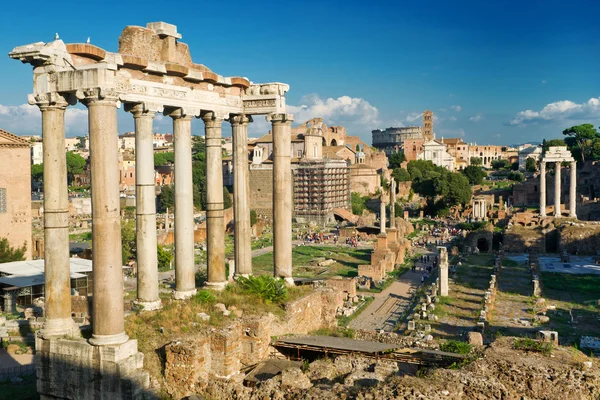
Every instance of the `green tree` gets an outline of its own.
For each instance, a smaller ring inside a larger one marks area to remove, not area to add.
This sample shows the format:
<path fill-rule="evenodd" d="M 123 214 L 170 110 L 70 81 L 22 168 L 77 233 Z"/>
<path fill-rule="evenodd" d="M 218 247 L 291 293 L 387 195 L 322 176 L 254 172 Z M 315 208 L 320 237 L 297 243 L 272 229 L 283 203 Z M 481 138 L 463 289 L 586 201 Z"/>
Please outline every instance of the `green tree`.
<path fill-rule="evenodd" d="M 486 175 L 486 174 L 481 167 L 473 165 L 471 165 L 462 170 L 462 173 L 466 176 L 468 180 L 471 185 L 478 185 L 482 183 L 483 179 Z"/>
<path fill-rule="evenodd" d="M 352 213 L 356 215 L 362 215 L 363 211 L 366 207 L 366 203 L 369 199 L 369 197 L 367 196 L 361 196 L 360 193 L 356 192 L 352 192 L 351 195 L 351 199 Z"/>
<path fill-rule="evenodd" d="M 83 157 L 78 154 L 71 151 L 66 152 L 66 159 L 67 173 L 69 184 L 74 180 L 74 175 L 83 173 L 86 165 L 86 161 Z"/>
<path fill-rule="evenodd" d="M 563 135 L 568 136 L 565 141 L 570 147 L 573 153 L 573 148 L 577 148 L 581 156 L 581 161 L 585 163 L 585 158 L 591 154 L 591 145 L 594 140 L 600 138 L 597 131 L 592 124 L 583 124 L 563 130 Z"/>
<path fill-rule="evenodd" d="M 507 175 L 507 179 L 518 182 L 523 182 L 524 177 L 522 173 L 517 171 L 512 171 Z"/>
<path fill-rule="evenodd" d="M 0 263 L 3 263 L 15 261 L 21 261 L 25 260 L 25 253 L 27 249 L 26 243 L 25 242 L 21 248 L 15 247 L 11 247 L 9 242 L 7 238 L 0 238 Z"/>
<path fill-rule="evenodd" d="M 232 207 L 232 201 L 231 196 L 229 192 L 226 187 L 223 187 L 223 205 L 224 209 L 228 209 Z"/>
<path fill-rule="evenodd" d="M 163 153 L 154 153 L 154 166 L 155 168 L 169 164 L 173 164 L 174 162 L 174 152 L 167 152 Z"/>
<path fill-rule="evenodd" d="M 448 206 L 464 205 L 470 202 L 472 194 L 472 189 L 467 177 L 462 174 L 452 172 L 447 176 L 448 187 L 447 192 L 443 199 L 445 204 Z"/>
<path fill-rule="evenodd" d="M 398 182 L 406 182 L 411 180 L 411 176 L 407 169 L 403 168 L 394 168 L 391 175 Z"/>
<path fill-rule="evenodd" d="M 193 160 L 198 161 L 205 161 L 206 155 L 206 148 L 205 141 L 204 137 L 200 136 L 192 136 L 192 156 Z"/>
<path fill-rule="evenodd" d="M 130 260 L 135 258 L 136 250 L 136 231 L 135 222 L 130 220 L 126 220 L 121 222 L 121 234 L 122 256 L 122 262 L 125 266 Z"/>
<path fill-rule="evenodd" d="M 35 182 L 36 183 L 40 185 L 43 183 L 43 163 L 39 164 L 32 164 L 31 166 L 31 170 L 32 186 Z"/>
<path fill-rule="evenodd" d="M 536 160 L 530 157 L 526 159 L 526 165 L 525 167 L 526 171 L 531 172 L 535 172 L 537 169 L 536 162 Z"/>
<path fill-rule="evenodd" d="M 546 140 L 544 139 L 542 146 L 543 152 L 546 152 L 550 146 L 566 146 L 565 140 L 561 139 L 554 139 Z"/>
<path fill-rule="evenodd" d="M 508 160 L 504 159 L 499 159 L 501 160 L 496 160 L 492 161 L 492 168 L 495 170 L 506 169 L 508 168 L 510 164 Z"/>
<path fill-rule="evenodd" d="M 165 185 L 161 187 L 161 191 L 158 197 L 160 206 L 159 209 L 160 212 L 164 212 L 168 209 L 173 210 L 174 200 L 174 189 L 173 185 Z"/>
<path fill-rule="evenodd" d="M 510 169 L 514 171 L 517 171 L 519 168 L 519 163 L 517 162 L 513 162 L 511 165 Z"/>
<path fill-rule="evenodd" d="M 482 158 L 478 157 L 471 157 L 470 160 L 470 165 L 479 166 L 481 166 L 483 163 Z"/>
<path fill-rule="evenodd" d="M 161 271 L 167 271 L 170 269 L 171 261 L 173 260 L 173 256 L 171 252 L 167 250 L 165 250 L 162 246 L 158 245 L 157 246 L 157 250 L 158 270 Z"/>
<path fill-rule="evenodd" d="M 402 163 L 406 160 L 404 153 L 401 150 L 400 152 L 396 152 L 391 155 L 388 160 L 389 164 L 390 169 L 400 168 Z"/>
<path fill-rule="evenodd" d="M 250 210 L 250 220 L 251 226 L 253 226 L 258 222 L 258 218 L 257 214 L 255 210 Z"/>

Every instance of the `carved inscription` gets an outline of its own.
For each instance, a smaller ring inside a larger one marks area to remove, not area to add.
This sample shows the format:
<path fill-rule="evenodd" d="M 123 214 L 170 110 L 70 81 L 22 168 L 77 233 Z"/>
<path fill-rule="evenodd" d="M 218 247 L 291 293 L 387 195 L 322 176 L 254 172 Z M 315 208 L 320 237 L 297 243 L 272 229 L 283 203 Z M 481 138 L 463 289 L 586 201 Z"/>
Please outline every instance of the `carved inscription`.
<path fill-rule="evenodd" d="M 133 93 L 146 94 L 148 89 L 147 86 L 136 84 L 132 84 L 125 82 L 117 82 L 116 84 L 116 88 L 118 92 L 129 93 Z"/>
<path fill-rule="evenodd" d="M 262 100 L 245 100 L 244 103 L 244 107 L 251 108 L 271 107 L 275 107 L 276 105 L 276 100 L 274 99 L 266 99 Z"/>
<path fill-rule="evenodd" d="M 171 89 L 161 88 L 155 88 L 157 87 L 153 88 L 153 94 L 157 96 L 166 97 L 176 98 L 181 99 L 185 99 L 186 95 L 186 91 L 180 91 Z"/>

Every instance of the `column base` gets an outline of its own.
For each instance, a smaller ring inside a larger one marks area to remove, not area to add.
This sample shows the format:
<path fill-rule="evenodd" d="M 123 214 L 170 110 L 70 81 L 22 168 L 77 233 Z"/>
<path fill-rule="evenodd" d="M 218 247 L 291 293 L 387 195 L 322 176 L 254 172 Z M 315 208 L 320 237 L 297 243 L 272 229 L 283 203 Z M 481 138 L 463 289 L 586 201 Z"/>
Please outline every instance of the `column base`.
<path fill-rule="evenodd" d="M 234 276 L 234 280 L 236 280 L 240 277 L 248 278 L 248 277 L 252 275 L 250 274 L 235 274 Z"/>
<path fill-rule="evenodd" d="M 205 282 L 205 287 L 208 289 L 213 290 L 220 291 L 224 290 L 228 283 L 227 281 L 222 281 L 224 282 Z"/>
<path fill-rule="evenodd" d="M 83 339 L 67 339 L 55 338 L 47 339 L 36 337 L 36 362 L 37 390 L 41 399 L 84 399 L 113 400 L 132 399 L 137 400 L 152 398 L 149 389 L 149 374 L 142 369 L 144 355 L 138 351 L 136 340 L 129 340 L 119 345 L 113 345 L 100 347 L 92 346 Z"/>
<path fill-rule="evenodd" d="M 111 335 L 100 335 L 92 334 L 92 338 L 88 340 L 91 345 L 98 346 L 118 346 L 123 344 L 130 340 L 126 332 L 122 332 L 117 334 Z M 137 341 L 136 344 L 137 347 Z"/>
<path fill-rule="evenodd" d="M 172 296 L 173 294 L 173 299 L 178 300 L 185 300 L 190 298 L 197 293 L 197 289 L 195 287 L 194 289 L 185 291 L 175 290 L 173 291 Z"/>
<path fill-rule="evenodd" d="M 137 308 L 138 306 L 139 311 L 151 311 L 158 310 L 162 308 L 162 301 L 159 299 L 154 301 L 134 300 L 134 304 Z"/>
<path fill-rule="evenodd" d="M 46 319 L 46 320 L 42 328 L 39 332 L 42 338 L 47 339 L 54 337 L 62 337 L 66 336 L 75 338 L 81 336 L 79 329 L 75 324 L 72 318 L 65 318 L 63 319 Z"/>
<path fill-rule="evenodd" d="M 282 278 L 285 282 L 286 286 L 291 287 L 295 286 L 295 283 L 293 277 L 284 277 L 286 278 Z"/>
<path fill-rule="evenodd" d="M 570 213 L 569 216 L 571 218 L 573 218 L 577 219 L 577 215 L 574 213 Z"/>

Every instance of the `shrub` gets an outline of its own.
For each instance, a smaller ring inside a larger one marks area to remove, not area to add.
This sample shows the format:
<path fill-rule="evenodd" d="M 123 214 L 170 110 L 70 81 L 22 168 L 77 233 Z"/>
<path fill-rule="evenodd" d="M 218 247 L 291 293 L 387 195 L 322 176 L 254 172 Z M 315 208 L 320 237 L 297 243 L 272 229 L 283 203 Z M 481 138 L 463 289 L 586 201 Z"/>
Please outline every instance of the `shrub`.
<path fill-rule="evenodd" d="M 454 353 L 459 354 L 468 354 L 472 351 L 472 346 L 468 343 L 460 341 L 454 340 L 448 340 L 440 346 L 440 350 L 446 352 Z"/>
<path fill-rule="evenodd" d="M 239 287 L 245 292 L 250 294 L 254 294 L 258 296 L 268 303 L 273 302 L 282 302 L 286 300 L 288 296 L 288 292 L 284 281 L 267 275 L 258 275 L 260 276 L 239 277 L 238 282 Z"/>
<path fill-rule="evenodd" d="M 216 298 L 213 293 L 212 293 L 208 290 L 199 290 L 196 294 L 191 297 L 191 302 L 194 304 L 207 304 L 212 303 L 216 301 Z"/>
<path fill-rule="evenodd" d="M 537 352 L 541 353 L 545 355 L 549 355 L 552 351 L 552 343 L 546 342 L 540 342 L 530 338 L 520 338 L 514 340 L 513 345 L 514 349 L 533 352 Z"/>

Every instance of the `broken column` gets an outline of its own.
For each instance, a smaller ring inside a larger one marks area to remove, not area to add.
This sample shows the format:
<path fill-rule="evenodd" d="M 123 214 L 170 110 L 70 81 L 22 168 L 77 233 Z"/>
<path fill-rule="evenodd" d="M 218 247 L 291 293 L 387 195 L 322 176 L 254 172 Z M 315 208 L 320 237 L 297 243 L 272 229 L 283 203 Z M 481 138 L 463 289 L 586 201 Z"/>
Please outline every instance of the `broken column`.
<path fill-rule="evenodd" d="M 439 280 L 440 296 L 448 296 L 449 287 L 448 286 L 448 256 L 446 247 L 440 246 L 438 248 Z"/>
<path fill-rule="evenodd" d="M 174 214 L 175 226 L 174 233 L 175 255 L 175 274 L 176 286 L 173 294 L 174 298 L 180 300 L 189 298 L 196 293 L 195 282 L 194 237 L 192 162 L 191 149 L 191 121 L 194 116 L 189 114 L 182 108 L 167 109 L 164 114 L 170 116 L 173 120 L 174 152 L 175 163 L 174 167 L 175 183 L 175 210 Z"/>
<path fill-rule="evenodd" d="M 252 261 L 251 244 L 252 236 L 250 220 L 249 172 L 248 169 L 248 157 L 247 148 L 248 136 L 247 131 L 248 127 L 248 123 L 252 121 L 251 117 L 244 115 L 236 115 L 230 117 L 229 121 L 232 127 L 233 149 L 233 173 L 234 177 L 233 190 L 233 194 L 234 220 L 235 224 L 234 231 L 234 239 L 235 275 L 247 276 L 252 274 Z"/>
<path fill-rule="evenodd" d="M 64 115 L 68 104 L 65 98 L 57 93 L 50 93 L 46 95 L 36 96 L 35 100 L 42 113 L 43 155 L 44 167 L 44 242 L 46 247 L 44 256 L 45 280 L 45 322 L 41 332 L 44 337 L 57 336 L 73 333 L 75 328 L 71 315 L 71 303 L 70 272 L 68 199 L 66 159 L 64 155 Z M 4 311 L 12 311 L 12 304 L 8 307 Z"/>
<path fill-rule="evenodd" d="M 154 105 L 154 109 L 149 109 L 149 105 L 140 103 L 125 108 L 133 114 L 135 122 L 136 196 L 136 230 L 137 276 L 137 293 L 136 304 L 146 310 L 155 310 L 161 308 L 162 304 L 159 297 L 157 248 L 155 186 L 154 179 L 153 121 L 156 113 L 160 107 Z"/>
<path fill-rule="evenodd" d="M 226 286 L 227 280 L 225 266 L 225 236 L 223 194 L 222 149 L 222 123 L 226 115 L 214 112 L 202 112 L 202 118 L 205 124 L 206 142 L 206 174 L 207 194 L 206 200 L 207 236 L 207 265 L 208 273 L 207 286 L 220 290 Z"/>
<path fill-rule="evenodd" d="M 273 148 L 273 237 L 274 259 L 274 276 L 284 279 L 288 284 L 293 285 L 292 268 L 292 185 L 291 162 L 291 125 L 293 121 L 293 114 L 269 114 L 266 119 L 272 124 Z"/>

